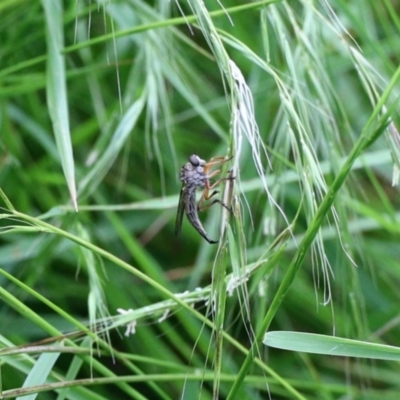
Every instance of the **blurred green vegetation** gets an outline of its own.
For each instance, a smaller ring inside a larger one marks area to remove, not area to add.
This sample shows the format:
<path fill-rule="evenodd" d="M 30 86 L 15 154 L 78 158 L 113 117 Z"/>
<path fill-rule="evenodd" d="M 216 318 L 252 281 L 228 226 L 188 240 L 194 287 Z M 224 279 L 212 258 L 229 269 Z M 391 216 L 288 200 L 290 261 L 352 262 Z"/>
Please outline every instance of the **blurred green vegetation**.
<path fill-rule="evenodd" d="M 400 168 L 398 98 L 399 94 L 400 2 L 396 0 L 317 0 L 241 2 L 233 0 L 148 1 L 130 0 L 64 2 L 57 0 L 34 2 L 11 0 L 0 2 L 0 178 L 2 217 L 0 245 L 0 387 L 4 399 L 41 391 L 39 398 L 98 399 L 213 399 L 295 399 L 398 399 L 400 366 L 396 362 L 308 354 L 265 347 L 260 340 L 267 330 L 317 333 L 400 347 L 400 252 L 399 193 L 396 177 Z M 175 216 L 180 189 L 179 170 L 193 152 L 208 161 L 213 156 L 235 156 L 221 174 L 231 168 L 236 177 L 233 185 L 220 184 L 220 195 L 233 203 L 232 216 L 215 206 L 199 215 L 211 238 L 220 238 L 219 245 L 209 245 L 184 218 L 181 235 L 174 235 Z"/>

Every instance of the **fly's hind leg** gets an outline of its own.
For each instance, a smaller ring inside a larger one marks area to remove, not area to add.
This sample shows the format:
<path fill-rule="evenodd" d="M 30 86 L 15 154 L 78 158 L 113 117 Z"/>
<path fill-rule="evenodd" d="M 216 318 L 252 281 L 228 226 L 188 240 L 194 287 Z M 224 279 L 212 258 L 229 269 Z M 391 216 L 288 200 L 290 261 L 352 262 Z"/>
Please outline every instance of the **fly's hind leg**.
<path fill-rule="evenodd" d="M 212 184 L 210 184 L 210 178 L 211 178 L 215 175 L 221 171 L 218 170 L 216 171 L 215 171 L 206 179 L 205 186 L 201 200 L 207 200 L 219 192 L 220 191 L 215 191 L 210 195 L 209 196 L 209 191 L 221 183 L 221 182 L 230 181 L 234 180 L 236 177 L 229 175 L 228 177 L 222 178 L 219 179 Z"/>
<path fill-rule="evenodd" d="M 218 203 L 231 213 L 233 213 L 233 212 L 232 208 L 226 205 L 225 203 L 218 199 L 214 199 L 211 203 L 208 204 L 203 207 L 202 208 L 200 202 L 199 201 L 198 209 L 199 211 L 203 211 L 209 208 L 215 204 Z M 217 191 L 213 193 L 218 193 L 218 191 Z"/>
<path fill-rule="evenodd" d="M 224 181 L 230 180 L 234 180 L 236 178 L 234 177 L 229 176 L 229 177 L 220 179 L 212 185 L 211 186 L 206 184 L 206 187 L 201 198 L 200 199 L 198 205 L 198 211 L 203 211 L 209 208 L 213 205 L 217 203 L 218 203 L 225 208 L 231 213 L 233 213 L 233 212 L 232 208 L 226 205 L 225 203 L 218 199 L 215 199 L 210 203 L 204 206 L 205 207 L 202 206 L 204 202 L 210 199 L 215 195 L 219 193 L 218 189 L 214 191 L 210 194 L 209 195 L 209 190 L 213 188 L 218 184 Z"/>

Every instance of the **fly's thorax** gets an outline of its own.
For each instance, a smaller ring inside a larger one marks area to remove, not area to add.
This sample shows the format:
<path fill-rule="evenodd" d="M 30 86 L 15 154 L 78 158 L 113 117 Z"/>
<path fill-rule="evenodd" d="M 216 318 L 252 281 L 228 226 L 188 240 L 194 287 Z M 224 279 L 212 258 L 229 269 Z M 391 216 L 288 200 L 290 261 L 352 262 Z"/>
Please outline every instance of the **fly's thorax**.
<path fill-rule="evenodd" d="M 192 163 L 188 162 L 181 168 L 180 175 L 180 180 L 183 181 L 186 186 L 200 187 L 204 186 L 207 178 L 204 173 L 204 167 L 201 165 L 194 166 Z"/>

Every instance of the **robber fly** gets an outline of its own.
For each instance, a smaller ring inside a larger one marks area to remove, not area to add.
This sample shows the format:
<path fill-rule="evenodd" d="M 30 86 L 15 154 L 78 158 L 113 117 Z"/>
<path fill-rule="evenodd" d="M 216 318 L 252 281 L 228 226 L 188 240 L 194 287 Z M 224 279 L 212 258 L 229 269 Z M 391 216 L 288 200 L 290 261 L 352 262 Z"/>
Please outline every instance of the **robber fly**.
<path fill-rule="evenodd" d="M 178 208 L 175 227 L 176 236 L 180 233 L 184 211 L 189 221 L 200 234 L 204 238 L 211 244 L 219 242 L 209 238 L 198 217 L 198 212 L 210 207 L 214 204 L 218 203 L 232 213 L 232 211 L 228 206 L 218 199 L 214 199 L 211 203 L 202 208 L 203 202 L 214 196 L 219 191 L 213 191 L 210 195 L 210 190 L 222 181 L 233 179 L 235 177 L 221 178 L 211 185 L 209 180 L 221 171 L 217 170 L 210 172 L 210 168 L 228 161 L 232 158 L 220 157 L 214 157 L 208 162 L 202 159 L 195 154 L 193 154 L 189 157 L 189 161 L 180 169 L 180 179 L 183 183 L 180 195 Z M 198 204 L 196 204 L 196 188 L 205 188 Z"/>

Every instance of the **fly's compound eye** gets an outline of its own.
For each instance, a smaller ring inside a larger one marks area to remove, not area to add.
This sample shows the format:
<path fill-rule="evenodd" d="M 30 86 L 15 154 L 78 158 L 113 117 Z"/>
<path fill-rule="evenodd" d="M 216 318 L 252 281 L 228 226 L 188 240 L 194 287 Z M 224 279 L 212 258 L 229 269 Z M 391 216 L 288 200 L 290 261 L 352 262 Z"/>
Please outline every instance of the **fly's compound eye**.
<path fill-rule="evenodd" d="M 200 158 L 196 155 L 194 154 L 189 157 L 189 161 L 192 165 L 196 167 L 200 165 Z"/>

